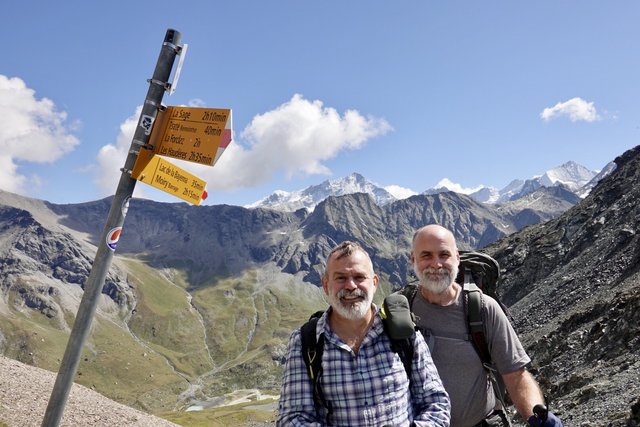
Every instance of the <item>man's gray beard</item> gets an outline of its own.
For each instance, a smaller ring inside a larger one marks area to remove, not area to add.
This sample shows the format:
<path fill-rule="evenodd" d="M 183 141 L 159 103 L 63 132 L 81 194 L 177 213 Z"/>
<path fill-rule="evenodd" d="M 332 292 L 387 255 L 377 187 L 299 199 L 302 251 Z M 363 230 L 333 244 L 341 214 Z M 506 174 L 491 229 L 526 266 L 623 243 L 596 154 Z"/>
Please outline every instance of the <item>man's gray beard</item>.
<path fill-rule="evenodd" d="M 364 318 L 370 309 L 372 300 L 372 295 L 370 295 L 365 291 L 357 289 L 351 292 L 350 292 L 343 289 L 334 295 L 328 295 L 329 303 L 338 314 L 343 317 L 350 320 L 359 320 Z M 364 295 L 365 299 L 356 303 L 343 303 L 341 299 L 344 295 L 345 296 L 354 292 L 358 292 Z"/>
<path fill-rule="evenodd" d="M 443 267 L 438 269 L 428 268 L 421 271 L 414 265 L 414 271 L 420 282 L 420 285 L 429 291 L 435 294 L 440 294 L 447 290 L 454 281 L 458 273 L 458 267 L 454 265 L 451 271 Z M 432 280 L 427 277 L 427 272 L 447 273 L 443 275 L 437 280 Z"/>

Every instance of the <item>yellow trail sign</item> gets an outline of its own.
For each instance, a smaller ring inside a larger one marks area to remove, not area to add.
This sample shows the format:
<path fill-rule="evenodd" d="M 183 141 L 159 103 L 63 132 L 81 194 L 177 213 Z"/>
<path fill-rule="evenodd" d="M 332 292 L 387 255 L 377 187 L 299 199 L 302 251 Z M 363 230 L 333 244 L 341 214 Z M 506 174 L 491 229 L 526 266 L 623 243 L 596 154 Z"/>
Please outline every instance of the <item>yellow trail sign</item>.
<path fill-rule="evenodd" d="M 231 109 L 222 109 L 183 107 L 169 106 L 166 110 L 159 112 L 150 137 L 149 144 L 153 145 L 153 153 L 161 155 L 210 166 L 215 163 L 219 147 L 223 149 L 228 145 L 231 139 Z"/>
<path fill-rule="evenodd" d="M 195 176 L 148 150 L 141 149 L 131 175 L 133 178 L 173 195 L 195 205 L 199 205 L 203 199 L 207 197 L 205 181 Z"/>

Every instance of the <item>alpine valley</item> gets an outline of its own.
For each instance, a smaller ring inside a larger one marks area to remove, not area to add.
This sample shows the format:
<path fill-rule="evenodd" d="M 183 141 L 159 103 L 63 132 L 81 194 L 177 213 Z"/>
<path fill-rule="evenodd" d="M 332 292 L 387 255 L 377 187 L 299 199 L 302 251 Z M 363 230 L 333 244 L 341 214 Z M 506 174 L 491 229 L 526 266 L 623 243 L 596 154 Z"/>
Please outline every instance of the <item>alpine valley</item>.
<path fill-rule="evenodd" d="M 357 241 L 370 253 L 382 285 L 375 301 L 413 280 L 408 257 L 413 230 L 427 223 L 438 223 L 453 230 L 461 249 L 481 249 L 498 259 L 504 272 L 498 293 L 510 309 L 514 324 L 534 362 L 534 372 L 546 391 L 551 408 L 569 426 L 639 426 L 640 422 L 640 146 L 617 157 L 598 174 L 571 162 L 529 180 L 516 180 L 503 189 L 479 188 L 468 194 L 455 193 L 444 185 L 404 199 L 356 174 L 293 193 L 277 192 L 248 207 L 223 205 L 201 206 L 133 199 L 75 380 L 114 400 L 185 425 L 197 425 L 193 417 L 229 402 L 241 390 L 253 390 L 254 395 L 277 395 L 288 336 L 315 311 L 326 307 L 319 284 L 325 257 L 334 245 L 345 239 Z M 112 201 L 108 198 L 80 204 L 60 205 L 0 191 L 0 355 L 57 372 Z"/>

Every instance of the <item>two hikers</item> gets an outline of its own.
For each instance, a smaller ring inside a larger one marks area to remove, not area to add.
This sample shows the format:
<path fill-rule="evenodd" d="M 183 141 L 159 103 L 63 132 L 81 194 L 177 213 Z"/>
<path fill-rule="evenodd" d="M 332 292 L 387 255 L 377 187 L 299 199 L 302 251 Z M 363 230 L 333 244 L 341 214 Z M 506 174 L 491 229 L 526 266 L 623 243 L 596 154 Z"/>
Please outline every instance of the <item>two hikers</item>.
<path fill-rule="evenodd" d="M 449 230 L 435 224 L 422 227 L 413 236 L 411 262 L 420 283 L 409 302 L 421 333 L 412 337 L 415 348 L 414 372 L 407 378 L 376 306 L 371 303 L 378 281 L 367 253 L 352 242 L 342 243 L 330 253 L 322 283 L 331 306 L 317 322 L 317 335 L 325 341 L 321 377 L 314 379 L 312 369 L 308 369 L 302 349 L 300 330 L 295 330 L 290 339 L 280 403 L 278 425 L 342 425 L 346 426 L 423 425 L 450 425 L 454 427 L 509 426 L 509 421 L 501 406 L 502 397 L 496 397 L 491 378 L 493 374 L 501 378 L 518 412 L 531 426 L 562 427 L 561 421 L 544 407 L 544 397 L 536 381 L 525 368 L 531 361 L 499 304 L 488 295 L 481 295 L 479 309 L 482 320 L 483 335 L 492 365 L 483 362 L 470 336 L 463 288 L 456 281 L 460 264 L 460 256 L 454 236 Z M 430 349 L 424 349 L 423 333 Z"/>
<path fill-rule="evenodd" d="M 392 347 L 392 341 L 385 331 L 379 308 L 371 302 L 379 282 L 368 254 L 356 244 L 346 241 L 334 248 L 328 257 L 321 285 L 331 305 L 317 321 L 315 329 L 316 337 L 322 348 L 320 372 L 309 372 L 302 349 L 301 330 L 297 329 L 290 338 L 279 405 L 278 426 L 327 425 L 352 426 L 448 426 L 450 409 L 449 399 L 432 361 L 428 348 L 422 336 L 414 332 L 410 339 L 414 350 L 408 377 L 400 355 Z"/>

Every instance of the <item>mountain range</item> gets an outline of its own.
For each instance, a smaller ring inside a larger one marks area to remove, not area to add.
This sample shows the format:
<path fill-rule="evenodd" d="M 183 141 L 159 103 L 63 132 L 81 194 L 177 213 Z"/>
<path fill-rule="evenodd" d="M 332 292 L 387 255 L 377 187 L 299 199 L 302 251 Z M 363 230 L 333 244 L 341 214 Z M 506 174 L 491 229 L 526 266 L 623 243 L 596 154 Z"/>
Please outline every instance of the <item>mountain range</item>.
<path fill-rule="evenodd" d="M 461 186 L 454 183 L 445 178 L 434 187 L 421 192 L 428 195 L 451 191 L 464 193 L 481 203 L 493 204 L 516 200 L 542 187 L 554 187 L 561 186 L 581 197 L 585 197 L 597 182 L 612 171 L 615 166 L 614 162 L 609 162 L 600 172 L 592 171 L 571 160 L 542 174 L 525 180 L 521 179 L 514 179 L 506 186 L 499 190 L 493 187 L 479 186 L 469 190 L 460 191 Z M 370 194 L 378 205 L 383 206 L 397 200 L 407 198 L 418 193 L 411 190 L 394 185 L 382 187 L 369 181 L 359 173 L 353 173 L 345 177 L 334 180 L 327 180 L 317 185 L 291 192 L 279 190 L 260 200 L 245 206 L 249 208 L 260 207 L 286 211 L 295 211 L 302 208 L 313 210 L 316 205 L 330 196 L 337 196 L 359 192 Z"/>
<path fill-rule="evenodd" d="M 542 186 L 515 199 L 499 203 L 481 203 L 470 196 L 449 191 L 381 203 L 366 191 L 328 196 L 309 209 L 282 210 L 221 205 L 200 207 L 135 199 L 130 203 L 124 227 L 75 380 L 119 402 L 177 421 L 188 407 L 204 408 L 202 415 L 241 388 L 277 393 L 287 341 L 292 330 L 325 304 L 319 284 L 325 257 L 335 244 L 346 239 L 357 241 L 369 252 L 382 283 L 376 301 L 413 279 L 408 257 L 413 230 L 427 223 L 440 223 L 453 231 L 461 249 L 482 249 L 497 258 L 504 272 L 499 294 L 512 312 L 517 330 L 534 361 L 534 370 L 550 400 L 553 409 L 569 425 L 638 425 L 640 406 L 639 280 L 640 246 L 637 235 L 640 218 L 640 146 L 613 160 L 615 165 L 583 199 L 576 194 L 590 184 L 572 188 L 564 178 L 562 185 Z M 56 372 L 96 251 L 112 198 L 77 204 L 60 205 L 0 191 L 0 354 Z"/>

